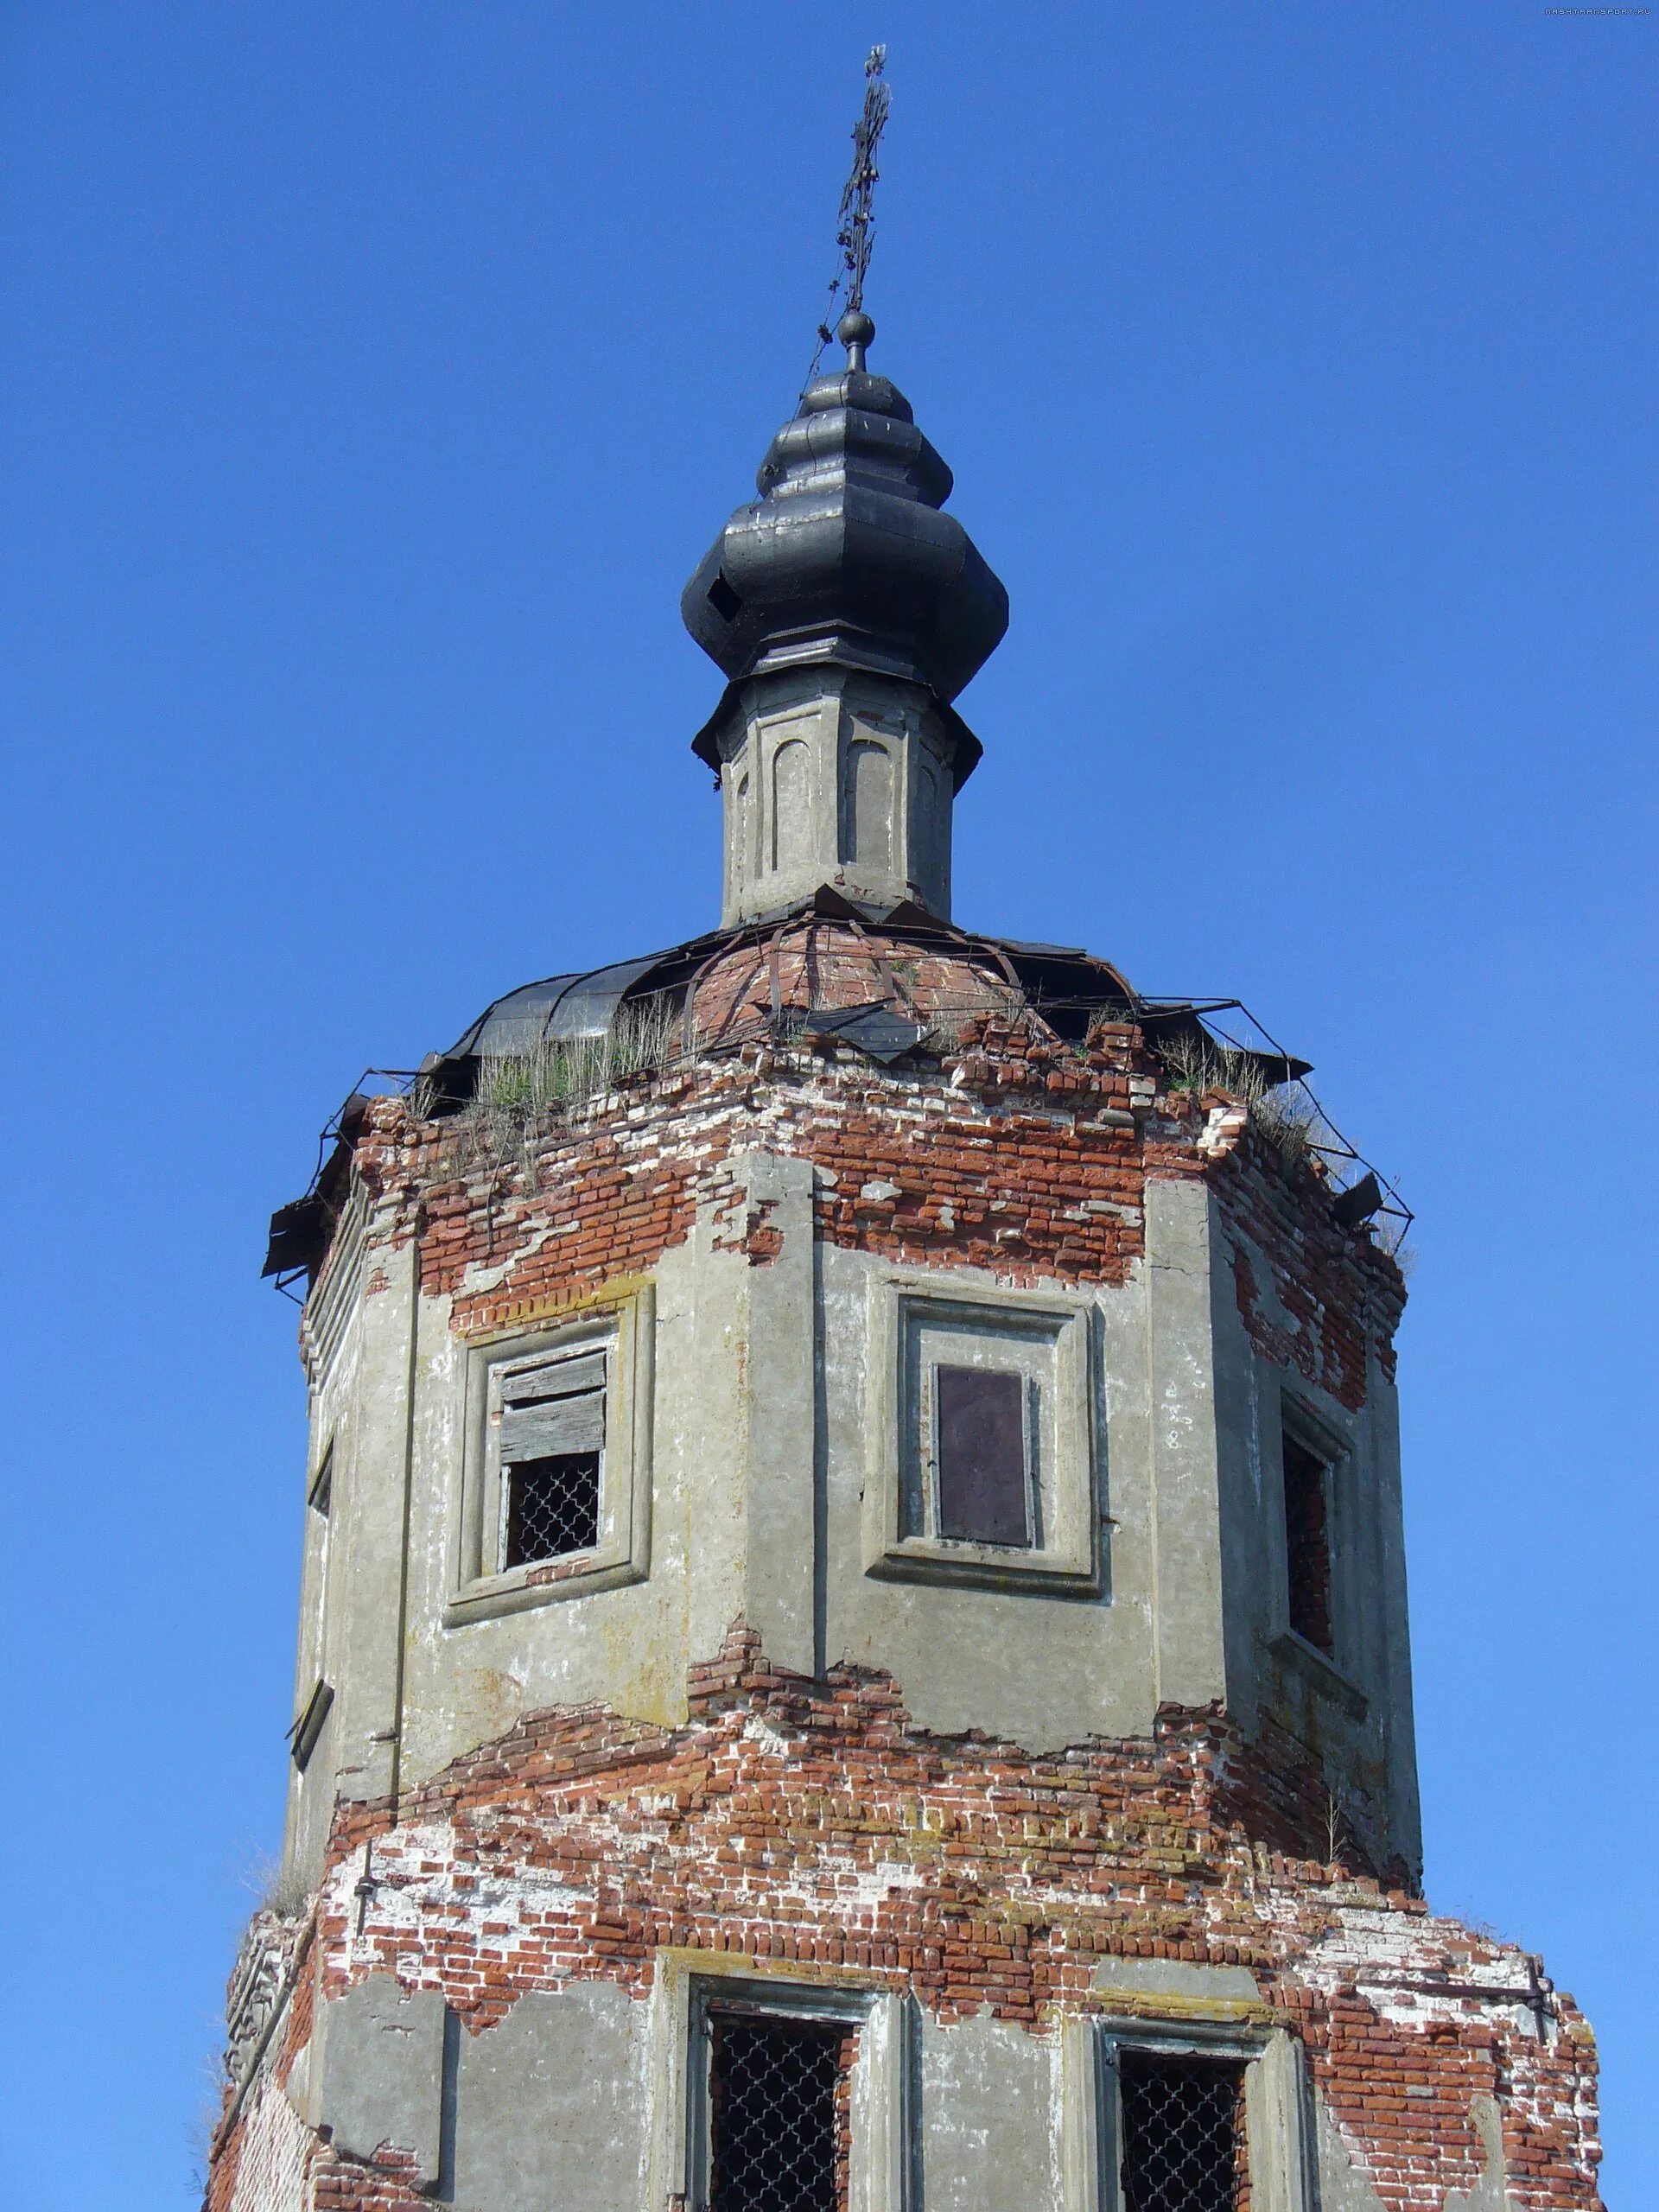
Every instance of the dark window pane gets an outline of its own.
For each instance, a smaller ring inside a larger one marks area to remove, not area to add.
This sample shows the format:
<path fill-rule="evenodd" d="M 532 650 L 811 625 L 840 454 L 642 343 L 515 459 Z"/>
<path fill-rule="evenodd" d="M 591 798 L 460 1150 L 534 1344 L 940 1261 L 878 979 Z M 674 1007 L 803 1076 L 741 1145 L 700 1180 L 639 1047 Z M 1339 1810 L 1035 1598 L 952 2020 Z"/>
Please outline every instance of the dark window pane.
<path fill-rule="evenodd" d="M 715 2014 L 710 2022 L 711 2170 L 710 2212 L 839 2212 L 844 2198 L 843 2131 L 847 2106 L 844 2093 L 849 2031 L 839 2024 L 804 2022 L 774 2017 Z"/>
<path fill-rule="evenodd" d="M 505 1471 L 508 1497 L 505 1568 L 532 1563 L 594 1548 L 599 1538 L 600 1454 L 595 1451 L 537 1458 L 510 1465 Z"/>
<path fill-rule="evenodd" d="M 1236 2063 L 1125 2050 L 1120 2054 L 1119 2073 L 1122 2126 L 1122 2173 L 1123 2212 L 1231 2212 L 1249 2201 L 1243 2095 L 1243 2069 Z"/>
<path fill-rule="evenodd" d="M 1290 1624 L 1296 1633 L 1329 1656 L 1333 1649 L 1331 1615 L 1331 1567 L 1326 1464 L 1287 1432 L 1282 1448 Z"/>
<path fill-rule="evenodd" d="M 938 1447 L 939 1534 L 945 1538 L 1007 1546 L 1028 1546 L 1031 1541 L 1024 1413 L 1025 1380 L 1020 1375 L 941 1365 L 934 1370 Z"/>

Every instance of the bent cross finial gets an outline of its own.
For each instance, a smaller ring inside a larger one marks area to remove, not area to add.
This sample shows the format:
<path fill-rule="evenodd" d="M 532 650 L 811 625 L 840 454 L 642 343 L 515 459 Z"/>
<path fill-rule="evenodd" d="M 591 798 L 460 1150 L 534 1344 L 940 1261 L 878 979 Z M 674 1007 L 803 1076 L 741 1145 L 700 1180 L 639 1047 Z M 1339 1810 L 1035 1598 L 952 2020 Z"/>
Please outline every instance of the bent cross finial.
<path fill-rule="evenodd" d="M 873 46 L 865 61 L 866 86 L 861 112 L 853 131 L 854 161 L 838 208 L 836 244 L 841 256 L 829 288 L 830 308 L 817 331 L 817 344 L 805 383 L 809 386 L 817 376 L 825 348 L 838 334 L 849 348 L 849 366 L 862 368 L 864 349 L 874 333 L 862 312 L 863 292 L 874 235 L 873 194 L 879 174 L 875 156 L 890 109 L 890 92 L 884 78 L 886 47 Z M 838 326 L 835 321 L 836 302 L 845 285 L 844 310 Z"/>

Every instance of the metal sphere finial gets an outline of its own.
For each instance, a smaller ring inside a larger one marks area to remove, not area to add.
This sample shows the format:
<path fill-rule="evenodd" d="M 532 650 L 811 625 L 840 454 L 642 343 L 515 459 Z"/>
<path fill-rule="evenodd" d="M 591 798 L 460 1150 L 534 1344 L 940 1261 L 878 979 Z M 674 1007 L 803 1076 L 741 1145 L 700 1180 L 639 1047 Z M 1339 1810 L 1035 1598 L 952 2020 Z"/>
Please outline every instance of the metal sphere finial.
<path fill-rule="evenodd" d="M 847 349 L 849 371 L 861 372 L 865 366 L 865 354 L 875 334 L 875 326 L 872 319 L 860 308 L 850 309 L 842 316 L 836 328 L 836 338 Z"/>

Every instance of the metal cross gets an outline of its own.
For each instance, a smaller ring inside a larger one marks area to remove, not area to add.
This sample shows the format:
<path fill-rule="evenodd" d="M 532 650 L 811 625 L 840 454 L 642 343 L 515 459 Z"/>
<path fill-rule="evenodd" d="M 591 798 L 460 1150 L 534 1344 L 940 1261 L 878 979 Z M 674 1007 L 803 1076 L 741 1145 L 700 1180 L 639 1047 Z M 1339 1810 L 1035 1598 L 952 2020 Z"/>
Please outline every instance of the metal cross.
<path fill-rule="evenodd" d="M 873 194 L 879 173 L 876 164 L 877 148 L 889 113 L 890 92 L 884 79 L 886 46 L 873 46 L 865 62 L 866 86 L 861 113 L 852 134 L 855 158 L 838 208 L 836 242 L 841 257 L 830 285 L 830 309 L 817 330 L 818 342 L 806 381 L 809 385 L 817 375 L 823 352 L 835 335 L 836 300 L 845 285 L 844 315 L 861 315 L 863 291 L 874 234 Z"/>

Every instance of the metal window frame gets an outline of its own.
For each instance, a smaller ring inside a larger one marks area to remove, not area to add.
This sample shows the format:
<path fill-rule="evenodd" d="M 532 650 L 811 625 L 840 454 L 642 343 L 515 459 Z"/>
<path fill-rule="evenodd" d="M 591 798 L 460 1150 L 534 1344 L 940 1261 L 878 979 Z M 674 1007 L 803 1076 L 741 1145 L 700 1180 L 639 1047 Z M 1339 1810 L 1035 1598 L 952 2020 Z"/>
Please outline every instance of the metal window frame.
<path fill-rule="evenodd" d="M 521 1565 L 537 1567 L 556 1559 L 590 1559 L 606 1535 L 607 1458 L 605 1428 L 613 1389 L 616 1344 L 613 1330 L 596 1338 L 587 1335 L 521 1357 L 503 1357 L 491 1363 L 486 1384 L 486 1489 L 485 1520 L 493 1519 L 495 1529 L 493 1571 L 498 1576 L 513 1572 L 507 1560 L 512 1500 L 510 1469 L 525 1463 L 504 1458 L 500 1437 L 507 1410 L 505 1382 L 510 1376 L 524 1373 L 539 1374 L 598 1356 L 602 1363 L 602 1380 L 596 1389 L 571 1394 L 582 1397 L 597 1395 L 601 1401 L 601 1440 L 598 1452 L 597 1489 L 598 1543 L 565 1554 L 554 1554 Z"/>
<path fill-rule="evenodd" d="M 485 1379 L 482 1521 L 493 1534 L 480 1556 L 480 1578 L 500 1586 L 511 1578 L 553 1563 L 554 1557 L 507 1566 L 506 1554 L 511 1507 L 510 1461 L 502 1456 L 501 1429 L 506 1409 L 504 1385 L 510 1376 L 543 1373 L 597 1356 L 604 1362 L 604 1380 L 599 1389 L 602 1405 L 602 1431 L 608 1427 L 618 1345 L 615 1327 L 607 1318 L 556 1332 L 549 1342 L 516 1347 L 509 1345 L 488 1362 Z M 607 1451 L 602 1440 L 599 1454 L 599 1542 L 571 1556 L 589 1566 L 607 1546 Z"/>
<path fill-rule="evenodd" d="M 1103 2037 L 1100 2054 L 1102 2131 L 1108 2153 L 1103 2165 L 1103 2212 L 1126 2212 L 1122 2167 L 1126 2146 L 1122 2108 L 1122 2057 L 1128 2050 L 1170 2060 L 1189 2060 L 1236 2065 L 1239 2070 L 1238 2094 L 1245 2107 L 1246 2165 L 1252 2177 L 1259 2162 L 1258 2146 L 1250 2138 L 1248 2088 L 1249 2067 L 1260 2057 L 1260 2047 L 1247 2049 L 1230 2037 L 1208 2037 L 1200 2042 L 1191 2037 L 1128 2036 L 1116 2032 Z"/>
<path fill-rule="evenodd" d="M 495 1554 L 499 1575 L 516 1571 L 507 1562 L 512 1507 L 512 1483 L 509 1478 L 511 1470 L 537 1462 L 505 1461 L 498 1469 L 494 1485 L 498 1498 L 496 1546 Z M 595 1547 L 573 1547 L 569 1551 L 549 1554 L 519 1565 L 534 1567 L 560 1562 L 591 1560 Z M 606 1496 L 606 1452 L 602 1441 L 596 1454 L 598 1463 L 594 1478 L 597 1489 L 599 1533 L 601 1542 L 604 1535 L 604 1505 Z"/>

